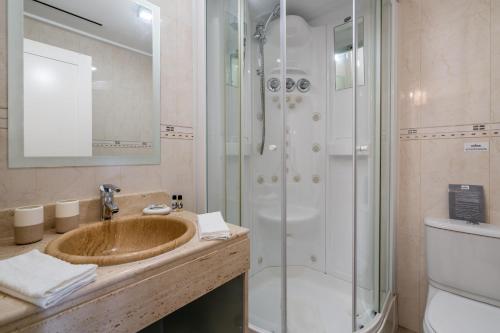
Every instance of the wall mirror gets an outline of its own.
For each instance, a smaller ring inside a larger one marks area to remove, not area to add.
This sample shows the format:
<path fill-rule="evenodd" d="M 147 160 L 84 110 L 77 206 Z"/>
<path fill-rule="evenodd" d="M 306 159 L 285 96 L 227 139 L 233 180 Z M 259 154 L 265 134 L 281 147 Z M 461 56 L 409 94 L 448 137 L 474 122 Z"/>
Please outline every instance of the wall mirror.
<path fill-rule="evenodd" d="M 335 61 L 336 83 L 336 90 L 340 90 L 350 88 L 352 87 L 352 72 L 353 48 L 353 42 L 352 21 L 338 26 L 334 28 L 334 53 Z M 365 85 L 364 60 L 364 25 L 363 18 L 361 17 L 357 19 L 358 25 L 358 34 L 357 65 L 357 79 L 358 85 Z"/>
<path fill-rule="evenodd" d="M 8 101 L 9 167 L 45 167 L 66 166 L 160 164 L 160 8 L 144 0 L 9 0 L 7 4 L 8 16 Z"/>

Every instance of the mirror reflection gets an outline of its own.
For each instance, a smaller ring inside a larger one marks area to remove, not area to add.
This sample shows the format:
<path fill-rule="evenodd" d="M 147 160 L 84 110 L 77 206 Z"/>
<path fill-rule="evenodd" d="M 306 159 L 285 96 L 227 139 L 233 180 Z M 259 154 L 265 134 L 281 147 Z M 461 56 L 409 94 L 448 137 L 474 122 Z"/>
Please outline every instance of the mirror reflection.
<path fill-rule="evenodd" d="M 352 22 L 348 22 L 334 28 L 334 54 L 336 78 L 336 90 L 340 90 L 350 88 L 352 87 L 352 72 L 353 50 L 353 41 Z M 364 70 L 364 23 L 362 17 L 358 19 L 358 34 L 357 65 L 357 79 L 358 85 L 365 85 Z"/>
<path fill-rule="evenodd" d="M 156 8 L 143 1 L 113 0 L 92 0 L 78 1 L 56 0 L 24 0 L 23 35 L 23 127 L 23 139 L 24 157 L 81 157 L 147 155 L 153 153 L 154 136 L 159 134 L 159 124 L 154 124 L 155 101 L 155 83 L 153 71 L 153 21 Z"/>

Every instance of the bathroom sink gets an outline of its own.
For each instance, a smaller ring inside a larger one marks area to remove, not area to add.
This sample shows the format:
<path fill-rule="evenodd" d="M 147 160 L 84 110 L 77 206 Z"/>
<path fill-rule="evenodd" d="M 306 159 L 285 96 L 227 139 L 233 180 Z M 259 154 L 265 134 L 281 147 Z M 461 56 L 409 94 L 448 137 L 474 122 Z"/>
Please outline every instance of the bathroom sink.
<path fill-rule="evenodd" d="M 85 264 L 92 263 L 102 266 L 120 264 L 140 260 L 158 255 L 172 250 L 188 242 L 195 235 L 195 227 L 192 222 L 183 218 L 169 215 L 170 216 L 137 216 L 90 224 L 71 231 L 50 242 L 46 248 L 46 253 L 58 258 L 74 264 Z"/>

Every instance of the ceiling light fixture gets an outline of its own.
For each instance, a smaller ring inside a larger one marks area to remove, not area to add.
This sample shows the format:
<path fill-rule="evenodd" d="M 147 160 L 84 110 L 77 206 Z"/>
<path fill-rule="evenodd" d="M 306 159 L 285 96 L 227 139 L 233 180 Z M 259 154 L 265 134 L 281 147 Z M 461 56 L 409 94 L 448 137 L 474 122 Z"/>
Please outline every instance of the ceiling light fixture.
<path fill-rule="evenodd" d="M 152 11 L 144 7 L 140 6 L 138 10 L 138 17 L 142 20 L 149 23 L 150 22 L 152 21 L 153 17 Z"/>

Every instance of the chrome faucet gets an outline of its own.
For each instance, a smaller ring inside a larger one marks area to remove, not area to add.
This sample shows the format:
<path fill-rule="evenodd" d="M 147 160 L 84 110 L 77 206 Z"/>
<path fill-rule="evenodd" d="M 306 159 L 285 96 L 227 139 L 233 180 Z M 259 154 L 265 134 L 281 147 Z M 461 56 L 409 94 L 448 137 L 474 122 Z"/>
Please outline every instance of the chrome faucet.
<path fill-rule="evenodd" d="M 114 214 L 119 213 L 119 208 L 114 201 L 114 193 L 117 193 L 121 191 L 117 186 L 110 184 L 103 184 L 99 186 L 101 202 L 101 220 L 104 221 L 111 220 Z"/>

